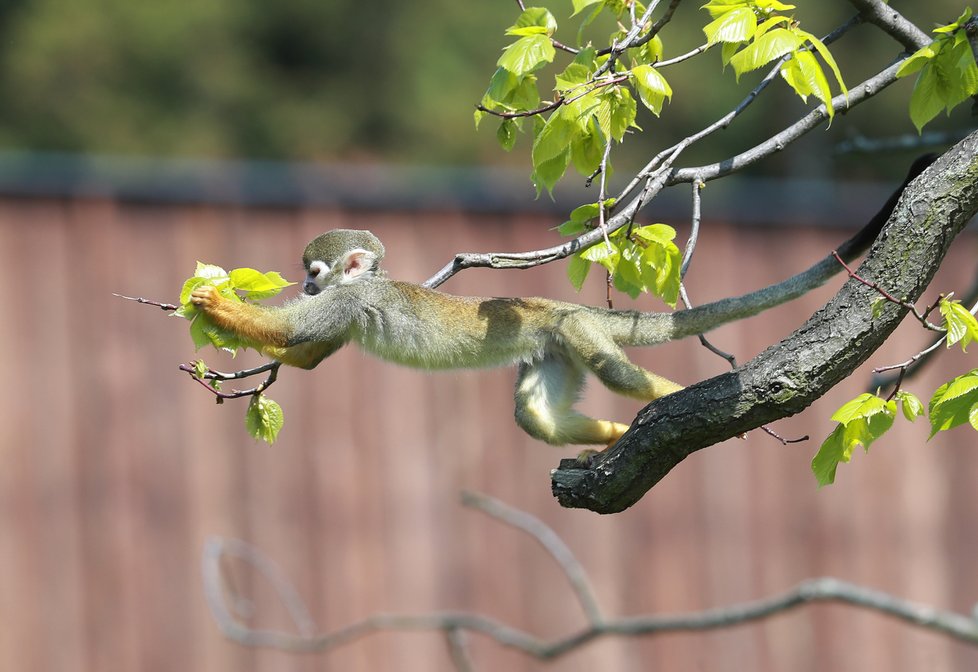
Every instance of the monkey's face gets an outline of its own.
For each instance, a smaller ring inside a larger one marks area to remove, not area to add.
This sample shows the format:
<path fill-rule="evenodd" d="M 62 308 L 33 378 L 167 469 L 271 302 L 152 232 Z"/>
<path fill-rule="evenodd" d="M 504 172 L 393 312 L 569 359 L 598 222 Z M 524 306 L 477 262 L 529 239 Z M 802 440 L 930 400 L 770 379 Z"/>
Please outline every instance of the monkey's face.
<path fill-rule="evenodd" d="M 303 291 L 308 295 L 315 295 L 321 292 L 328 282 L 330 267 L 327 263 L 321 260 L 312 260 L 308 265 L 306 269 L 307 273 L 303 285 Z"/>
<path fill-rule="evenodd" d="M 351 282 L 375 272 L 378 264 L 384 255 L 384 247 L 376 237 L 368 231 L 337 229 L 318 236 L 307 245 L 302 258 L 307 275 L 303 283 L 303 291 L 308 295 L 316 295 L 328 286 Z"/>

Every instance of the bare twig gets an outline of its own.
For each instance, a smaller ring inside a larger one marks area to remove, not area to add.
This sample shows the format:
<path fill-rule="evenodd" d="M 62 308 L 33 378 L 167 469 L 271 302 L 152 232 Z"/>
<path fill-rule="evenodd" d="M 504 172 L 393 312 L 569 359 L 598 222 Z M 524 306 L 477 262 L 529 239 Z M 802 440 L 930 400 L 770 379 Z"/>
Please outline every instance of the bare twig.
<path fill-rule="evenodd" d="M 886 300 L 904 308 L 913 314 L 915 317 L 926 329 L 937 332 L 946 332 L 944 328 L 929 322 L 926 317 L 937 307 L 939 300 L 927 308 L 924 312 L 920 312 L 913 303 L 896 297 L 889 293 L 877 283 L 863 278 L 854 271 L 839 255 L 836 251 L 831 252 L 835 258 L 843 267 L 850 278 L 872 289 L 878 293 Z"/>
<path fill-rule="evenodd" d="M 165 303 L 139 297 L 134 297 L 113 293 L 112 295 L 123 299 L 133 301 L 142 304 L 150 305 L 158 307 L 165 311 L 172 311 L 177 310 L 180 306 L 175 304 Z"/>
<path fill-rule="evenodd" d="M 206 372 L 202 378 L 197 375 L 194 362 L 178 365 L 180 370 L 188 373 L 192 378 L 215 396 L 219 403 L 224 400 L 241 398 L 260 394 L 277 381 L 277 375 L 281 362 L 271 362 L 251 369 L 235 372 L 230 374 L 210 371 Z M 253 388 L 223 392 L 206 383 L 204 379 L 221 380 L 240 379 L 266 371 L 270 372 L 265 380 Z"/>
<path fill-rule="evenodd" d="M 292 652 L 324 652 L 379 632 L 431 630 L 445 632 L 455 669 L 472 670 L 464 634 L 470 632 L 482 634 L 505 646 L 539 659 L 554 659 L 573 652 L 588 642 L 607 636 L 643 636 L 671 632 L 694 632 L 721 629 L 766 619 L 805 605 L 822 602 L 834 602 L 862 608 L 902 620 L 908 624 L 973 645 L 978 645 L 978 620 L 962 614 L 904 600 L 887 593 L 827 577 L 806 580 L 778 596 L 685 614 L 640 616 L 603 620 L 595 602 L 584 608 L 589 614 L 589 625 L 576 632 L 548 641 L 480 614 L 461 612 L 439 612 L 411 615 L 377 614 L 331 632 L 318 634 L 298 593 L 274 563 L 248 543 L 211 537 L 205 544 L 202 566 L 205 597 L 220 630 L 231 640 L 247 646 L 274 648 Z M 227 606 L 229 586 L 222 579 L 221 559 L 231 555 L 251 565 L 268 580 L 292 617 L 297 632 L 255 628 L 242 623 Z M 583 572 L 575 561 L 568 563 L 560 559 L 568 550 L 556 534 L 539 520 L 484 496 L 478 496 L 480 510 L 533 535 L 557 560 L 564 572 Z"/>

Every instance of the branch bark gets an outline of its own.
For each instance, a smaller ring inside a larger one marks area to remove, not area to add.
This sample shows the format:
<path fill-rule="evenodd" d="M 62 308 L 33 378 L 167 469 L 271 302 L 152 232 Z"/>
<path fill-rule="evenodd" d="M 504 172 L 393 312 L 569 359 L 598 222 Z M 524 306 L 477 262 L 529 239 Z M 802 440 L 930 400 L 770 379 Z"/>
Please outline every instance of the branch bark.
<path fill-rule="evenodd" d="M 859 366 L 886 340 L 908 312 L 903 307 L 891 304 L 874 320 L 870 306 L 877 293 L 851 278 L 833 299 L 790 336 L 732 372 L 706 380 L 656 401 L 642 410 L 622 440 L 584 467 L 575 460 L 564 460 L 552 474 L 552 490 L 561 505 L 604 513 L 619 512 L 635 503 L 664 476 L 691 453 L 773 421 L 800 412 Z M 941 264 L 952 241 L 978 210 L 978 131 L 955 145 L 910 185 L 858 271 L 861 277 L 871 279 L 895 295 L 913 301 L 918 299 Z"/>

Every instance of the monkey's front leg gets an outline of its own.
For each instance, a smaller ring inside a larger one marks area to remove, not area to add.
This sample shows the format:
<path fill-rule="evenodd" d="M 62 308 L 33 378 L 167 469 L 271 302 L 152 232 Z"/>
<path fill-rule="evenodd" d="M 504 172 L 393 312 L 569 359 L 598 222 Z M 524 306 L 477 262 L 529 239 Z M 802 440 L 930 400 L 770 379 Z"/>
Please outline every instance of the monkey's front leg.
<path fill-rule="evenodd" d="M 291 329 L 286 319 L 273 308 L 265 308 L 226 298 L 213 286 L 202 286 L 192 291 L 191 302 L 206 315 L 216 325 L 260 346 L 287 347 L 290 343 Z"/>

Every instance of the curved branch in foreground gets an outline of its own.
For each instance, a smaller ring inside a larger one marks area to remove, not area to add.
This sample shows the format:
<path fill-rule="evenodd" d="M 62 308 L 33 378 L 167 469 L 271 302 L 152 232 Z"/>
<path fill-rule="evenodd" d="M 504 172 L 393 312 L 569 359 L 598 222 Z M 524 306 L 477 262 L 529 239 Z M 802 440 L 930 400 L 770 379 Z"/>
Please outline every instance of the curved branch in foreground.
<path fill-rule="evenodd" d="M 790 336 L 732 372 L 706 380 L 656 401 L 643 409 L 621 440 L 586 466 L 566 459 L 552 473 L 552 490 L 561 505 L 607 513 L 618 512 L 632 505 L 690 453 L 801 411 L 851 373 L 885 341 L 906 315 L 906 308 L 891 304 L 874 320 L 870 306 L 877 292 L 850 279 L 833 299 Z M 978 131 L 954 146 L 907 187 L 898 205 L 858 271 L 861 277 L 871 279 L 897 296 L 917 301 L 941 264 L 952 241 L 978 210 Z"/>
<path fill-rule="evenodd" d="M 222 634 L 241 645 L 272 648 L 292 652 L 324 652 L 379 632 L 428 630 L 444 632 L 456 670 L 471 670 L 464 633 L 477 633 L 532 657 L 549 660 L 571 653 L 590 641 L 611 635 L 636 637 L 673 632 L 693 632 L 720 629 L 762 620 L 811 603 L 832 602 L 868 609 L 975 646 L 978 642 L 978 620 L 962 614 L 904 600 L 887 593 L 827 577 L 806 580 L 786 592 L 768 598 L 685 614 L 603 618 L 595 603 L 588 609 L 590 589 L 587 578 L 574 557 L 554 532 L 539 519 L 484 495 L 466 494 L 463 502 L 535 538 L 557 561 L 577 593 L 588 621 L 584 628 L 550 641 L 480 614 L 464 612 L 436 612 L 421 614 L 377 614 L 330 632 L 318 634 L 298 593 L 277 565 L 256 548 L 240 540 L 209 539 L 204 549 L 203 570 L 205 597 Z M 222 559 L 227 556 L 235 557 L 250 565 L 268 580 L 293 620 L 295 632 L 253 628 L 238 618 L 228 600 L 236 597 L 222 576 Z M 581 593 L 578 581 L 587 589 Z"/>

